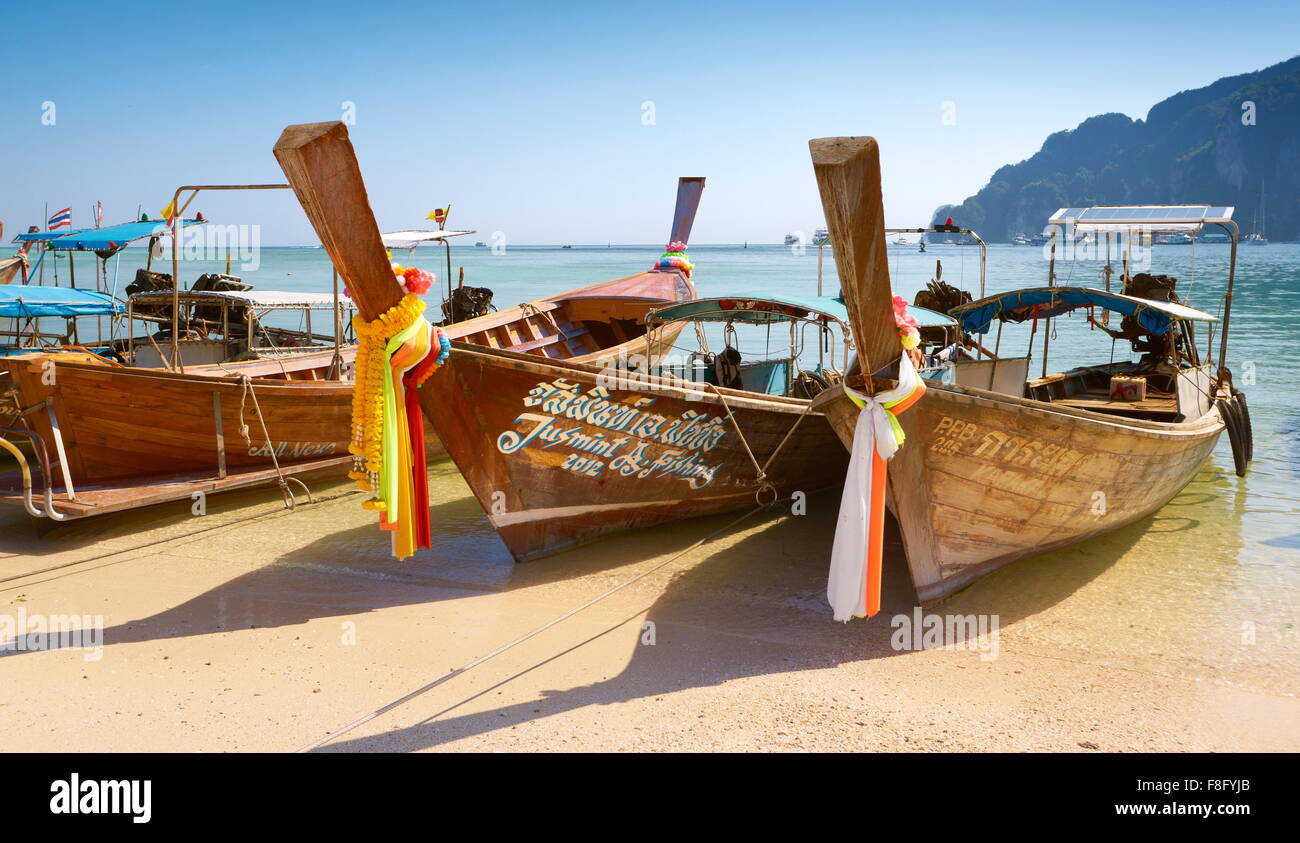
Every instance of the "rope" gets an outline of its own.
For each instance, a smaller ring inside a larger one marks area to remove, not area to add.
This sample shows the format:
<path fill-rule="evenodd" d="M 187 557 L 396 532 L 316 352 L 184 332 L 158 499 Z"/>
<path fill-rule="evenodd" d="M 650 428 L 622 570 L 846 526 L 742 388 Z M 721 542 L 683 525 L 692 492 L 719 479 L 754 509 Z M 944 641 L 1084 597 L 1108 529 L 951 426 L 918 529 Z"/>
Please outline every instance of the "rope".
<path fill-rule="evenodd" d="M 768 469 L 790 439 L 803 420 L 811 411 L 812 401 L 806 402 L 803 410 L 778 445 L 763 464 L 759 464 L 725 397 L 715 385 L 706 382 L 702 385 L 717 395 L 725 409 L 732 424 L 756 471 L 756 500 L 760 500 L 764 491 L 771 491 L 774 503 L 777 499 L 777 491 L 774 485 L 767 480 Z"/>
<path fill-rule="evenodd" d="M 160 360 L 166 372 L 172 372 L 173 369 L 167 355 L 164 355 L 152 334 L 147 334 L 147 336 L 154 349 L 158 352 Z"/>
<path fill-rule="evenodd" d="M 648 576 L 661 570 L 685 555 L 735 527 L 755 514 L 773 505 L 769 504 L 755 507 L 721 528 L 696 542 L 664 561 L 593 598 L 457 669 L 356 720 L 336 731 L 298 750 L 299 753 L 310 752 L 451 680 L 522 644 Z"/>
<path fill-rule="evenodd" d="M 757 473 L 756 481 L 761 485 L 767 485 L 766 474 L 763 467 L 758 462 L 746 438 L 741 430 L 725 397 L 713 384 L 705 382 L 704 386 L 718 396 L 727 413 L 730 420 Z"/>
<path fill-rule="evenodd" d="M 288 484 L 291 480 L 301 487 L 311 503 L 312 499 L 310 490 L 302 480 L 285 476 L 281 468 L 262 413 L 251 377 L 242 373 L 239 377 L 241 385 L 241 396 L 239 416 L 239 433 L 247 447 L 252 445 L 248 426 L 245 421 L 245 399 L 251 396 L 255 411 L 277 478 L 277 483 L 281 491 L 286 507 L 291 510 L 296 509 L 297 501 Z"/>
<path fill-rule="evenodd" d="M 563 331 L 559 326 L 549 311 L 543 311 L 530 302 L 525 302 L 518 305 L 522 313 L 525 318 L 532 316 L 542 316 L 548 321 L 558 336 L 563 340 L 567 338 Z"/>

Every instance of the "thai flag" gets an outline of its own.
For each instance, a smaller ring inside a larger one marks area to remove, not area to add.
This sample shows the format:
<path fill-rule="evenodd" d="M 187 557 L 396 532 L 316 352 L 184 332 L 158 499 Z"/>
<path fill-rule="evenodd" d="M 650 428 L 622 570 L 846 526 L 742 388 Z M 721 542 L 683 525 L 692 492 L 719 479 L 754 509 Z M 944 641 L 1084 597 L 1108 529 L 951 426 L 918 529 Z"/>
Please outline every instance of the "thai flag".
<path fill-rule="evenodd" d="M 47 230 L 55 230 L 66 227 L 70 228 L 72 216 L 70 207 L 61 210 L 52 215 L 47 222 Z"/>

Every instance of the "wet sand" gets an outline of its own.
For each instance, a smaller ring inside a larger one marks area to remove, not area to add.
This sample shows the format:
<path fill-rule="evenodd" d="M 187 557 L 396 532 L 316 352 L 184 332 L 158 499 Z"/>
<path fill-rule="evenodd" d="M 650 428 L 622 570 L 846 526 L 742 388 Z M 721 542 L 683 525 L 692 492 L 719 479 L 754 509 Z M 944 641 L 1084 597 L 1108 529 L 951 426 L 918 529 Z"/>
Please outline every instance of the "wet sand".
<path fill-rule="evenodd" d="M 890 615 L 911 613 L 914 597 L 901 560 L 887 561 L 883 615 L 842 625 L 833 622 L 823 594 L 837 497 L 812 497 L 806 516 L 757 517 L 539 636 L 328 743 L 324 751 L 624 751 L 937 750 L 1160 751 L 1300 750 L 1296 636 L 1233 577 L 1242 538 L 1221 527 L 1195 535 L 1200 552 L 1191 558 L 1176 502 L 1154 519 L 1086 546 L 1029 560 L 990 576 L 933 610 L 939 613 L 995 613 L 1001 620 L 997 659 L 968 650 L 897 651 L 891 645 Z M 436 547 L 402 564 L 388 558 L 386 541 L 351 494 L 285 513 L 274 491 L 211 498 L 203 519 L 181 504 L 64 525 L 29 522 L 18 510 L 0 510 L 0 614 L 103 615 L 104 646 L 97 662 L 77 648 L 0 655 L 0 751 L 289 751 L 304 747 L 673 556 L 733 520 L 729 515 L 627 534 L 521 566 L 513 565 L 457 474 L 443 465 L 431 477 Z M 1186 504 L 1219 489 L 1220 475 L 1209 471 L 1189 489 Z M 317 495 L 342 494 L 347 486 L 316 484 Z M 1246 620 L 1259 630 L 1248 644 L 1239 631 Z"/>

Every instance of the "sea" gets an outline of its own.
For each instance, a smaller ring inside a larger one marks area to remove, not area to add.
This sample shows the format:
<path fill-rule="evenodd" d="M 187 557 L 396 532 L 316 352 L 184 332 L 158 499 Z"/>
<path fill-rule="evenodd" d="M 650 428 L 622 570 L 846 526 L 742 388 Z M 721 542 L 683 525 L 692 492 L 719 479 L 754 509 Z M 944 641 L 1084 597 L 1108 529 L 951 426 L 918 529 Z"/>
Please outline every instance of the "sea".
<path fill-rule="evenodd" d="M 1036 640 L 1051 640 L 1100 663 L 1294 696 L 1300 645 L 1295 626 L 1300 599 L 1300 367 L 1289 356 L 1300 322 L 1300 243 L 1238 247 L 1227 357 L 1238 386 L 1247 394 L 1254 429 L 1255 457 L 1247 477 L 1236 477 L 1227 436 L 1187 489 L 1152 517 L 1101 538 L 1002 568 L 949 599 L 939 611 L 974 612 L 993 607 Z M 649 268 L 663 250 L 655 245 L 457 246 L 450 253 L 451 278 L 493 291 L 495 305 L 501 308 Z M 923 254 L 915 245 L 889 248 L 890 272 L 895 292 L 909 300 L 935 275 L 975 296 L 1047 283 L 1051 271 L 1059 284 L 1103 286 L 1106 256 L 1087 252 L 1052 255 L 1041 246 L 988 245 L 985 278 L 976 244 L 931 244 Z M 839 293 L 833 255 L 811 246 L 745 245 L 691 245 L 695 284 L 701 296 L 782 294 L 804 296 Z M 1179 294 L 1193 307 L 1220 316 L 1230 263 L 1228 244 L 1149 246 L 1131 269 L 1175 276 Z M 230 271 L 263 290 L 330 292 L 332 268 L 321 248 L 262 248 L 250 262 L 235 256 Z M 1125 358 L 1128 352 L 1088 326 L 1085 314 L 1058 318 L 1050 347 L 1050 371 Z M 500 567 L 509 561 L 483 518 L 434 526 L 463 561 Z M 394 259 L 435 272 L 438 282 L 427 297 L 434 314 L 449 275 L 443 249 L 423 247 Z M 748 360 L 788 346 L 789 335 L 752 327 L 737 347 Z M 1032 353 L 1031 373 L 1040 373 L 1042 334 L 1029 350 L 1029 325 L 1007 325 L 1001 341 L 1005 353 Z M 102 285 L 121 291 L 144 260 L 144 250 L 127 249 L 119 267 L 106 263 Z M 460 478 L 434 472 L 430 496 L 468 494 Z M 181 277 L 225 271 L 225 259 L 185 261 Z M 87 270 L 78 267 L 78 280 L 86 286 Z M 1111 258 L 1118 286 L 1119 260 Z M 714 327 L 710 342 L 723 341 Z M 802 354 L 816 354 L 814 341 Z"/>

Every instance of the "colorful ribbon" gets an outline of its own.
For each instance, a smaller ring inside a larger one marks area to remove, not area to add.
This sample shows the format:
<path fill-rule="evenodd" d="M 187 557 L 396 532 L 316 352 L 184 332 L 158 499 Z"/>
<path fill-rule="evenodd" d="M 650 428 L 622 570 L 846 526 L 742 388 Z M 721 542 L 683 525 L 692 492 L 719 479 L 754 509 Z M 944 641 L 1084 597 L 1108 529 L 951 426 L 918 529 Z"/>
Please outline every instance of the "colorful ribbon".
<path fill-rule="evenodd" d="M 354 455 L 354 469 L 350 474 L 362 489 L 373 494 L 362 506 L 379 512 L 380 527 L 392 533 L 392 553 L 399 559 L 408 558 L 420 547 L 431 547 L 431 528 L 428 518 L 427 473 L 422 418 L 417 388 L 448 358 L 451 343 L 440 327 L 430 325 L 422 315 L 426 304 L 413 294 L 406 295 L 400 303 L 370 323 L 356 316 L 354 323 L 359 340 L 353 408 L 353 439 L 349 449 Z"/>
<path fill-rule="evenodd" d="M 689 279 L 694 266 L 685 253 L 687 248 L 686 244 L 680 241 L 674 241 L 666 246 L 666 251 L 654 265 L 653 269 L 676 269 L 682 272 Z"/>
<path fill-rule="evenodd" d="M 910 407 L 925 393 L 924 381 L 917 372 L 909 352 L 900 356 L 898 385 L 872 397 L 844 387 L 846 394 L 861 410 L 856 424 L 852 450 L 834 539 L 827 592 L 835 620 L 846 622 L 852 617 L 873 617 L 880 609 L 887 462 L 904 442 L 905 436 L 896 416 Z"/>

